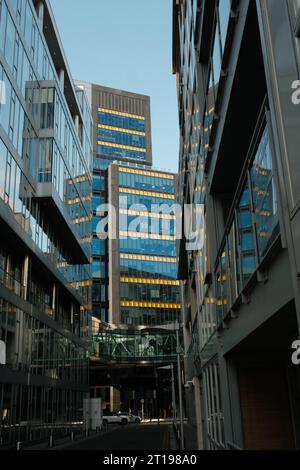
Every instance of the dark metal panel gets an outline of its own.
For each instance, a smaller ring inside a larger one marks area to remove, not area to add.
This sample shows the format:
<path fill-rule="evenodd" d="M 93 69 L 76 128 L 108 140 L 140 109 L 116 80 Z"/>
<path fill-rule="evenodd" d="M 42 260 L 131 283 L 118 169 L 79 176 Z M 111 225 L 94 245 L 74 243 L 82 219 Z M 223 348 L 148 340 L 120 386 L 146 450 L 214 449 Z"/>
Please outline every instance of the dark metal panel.
<path fill-rule="evenodd" d="M 214 16 L 215 14 L 216 0 L 204 0 L 204 5 L 203 6 L 201 22 L 200 31 L 200 42 L 199 61 L 203 63 L 207 63 L 209 59 L 211 44 L 212 44 L 213 28 L 212 28 Z"/>

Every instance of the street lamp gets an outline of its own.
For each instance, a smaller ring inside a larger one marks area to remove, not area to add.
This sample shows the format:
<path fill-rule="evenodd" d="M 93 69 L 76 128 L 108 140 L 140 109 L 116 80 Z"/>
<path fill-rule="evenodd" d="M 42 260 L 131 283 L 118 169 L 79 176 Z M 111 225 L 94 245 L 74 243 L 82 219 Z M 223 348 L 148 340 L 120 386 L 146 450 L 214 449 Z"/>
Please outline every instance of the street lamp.
<path fill-rule="evenodd" d="M 178 322 L 176 321 L 175 325 L 176 337 L 176 348 L 177 358 L 178 380 L 179 401 L 180 421 L 180 450 L 184 450 L 184 435 L 183 416 L 183 411 L 182 390 L 182 384 L 181 369 L 181 365 L 180 354 L 181 352 L 179 340 L 179 329 L 180 327 Z"/>
<path fill-rule="evenodd" d="M 174 366 L 172 362 L 171 367 L 172 378 L 171 376 L 172 383 L 172 416 L 173 424 L 175 423 L 176 413 L 176 401 L 175 388 L 174 371 Z"/>
<path fill-rule="evenodd" d="M 144 419 L 144 399 L 142 399 L 140 400 L 142 407 L 141 414 L 142 422 Z"/>

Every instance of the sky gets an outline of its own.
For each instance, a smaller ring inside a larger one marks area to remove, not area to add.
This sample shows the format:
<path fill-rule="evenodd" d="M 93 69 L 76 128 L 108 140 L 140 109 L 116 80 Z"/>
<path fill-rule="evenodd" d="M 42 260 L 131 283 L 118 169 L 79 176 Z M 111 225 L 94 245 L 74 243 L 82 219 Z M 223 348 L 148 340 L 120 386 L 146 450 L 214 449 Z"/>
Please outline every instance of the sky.
<path fill-rule="evenodd" d="M 160 169 L 178 171 L 179 136 L 176 85 L 175 77 L 172 72 L 172 0 L 51 0 L 52 8 L 73 78 L 102 85 L 148 95 L 151 99 L 153 166 Z"/>

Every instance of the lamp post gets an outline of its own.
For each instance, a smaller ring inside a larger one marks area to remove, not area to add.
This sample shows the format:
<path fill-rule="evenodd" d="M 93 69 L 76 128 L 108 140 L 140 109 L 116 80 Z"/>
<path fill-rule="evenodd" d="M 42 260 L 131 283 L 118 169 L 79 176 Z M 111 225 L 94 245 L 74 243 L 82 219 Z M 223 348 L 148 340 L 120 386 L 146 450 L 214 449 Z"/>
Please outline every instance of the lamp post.
<path fill-rule="evenodd" d="M 180 450 L 184 450 L 184 436 L 183 417 L 183 411 L 182 390 L 182 386 L 181 369 L 180 352 L 181 352 L 180 348 L 179 337 L 179 324 L 177 321 L 175 325 L 176 337 L 176 347 L 177 359 L 178 379 L 178 383 L 179 401 L 180 423 Z"/>
<path fill-rule="evenodd" d="M 142 422 L 144 419 L 144 399 L 139 400 L 141 401 L 142 409 L 141 414 Z"/>
<path fill-rule="evenodd" d="M 172 394 L 172 416 L 173 424 L 175 423 L 176 413 L 176 401 L 175 388 L 174 371 L 174 366 L 172 362 L 171 367 L 171 376 Z"/>
<path fill-rule="evenodd" d="M 158 394 L 159 390 L 158 385 L 158 375 L 157 368 L 155 368 L 155 374 L 156 390 L 156 405 L 157 419 L 157 423 L 160 424 L 159 413 L 159 398 Z"/>

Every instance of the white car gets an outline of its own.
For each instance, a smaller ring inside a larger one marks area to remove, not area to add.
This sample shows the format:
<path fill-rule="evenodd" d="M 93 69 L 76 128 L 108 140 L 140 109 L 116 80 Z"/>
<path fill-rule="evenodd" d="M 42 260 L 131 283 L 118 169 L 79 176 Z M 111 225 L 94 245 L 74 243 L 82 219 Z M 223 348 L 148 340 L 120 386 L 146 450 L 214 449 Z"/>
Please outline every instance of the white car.
<path fill-rule="evenodd" d="M 130 421 L 130 419 L 128 415 L 120 413 L 112 413 L 104 412 L 103 416 L 103 420 L 102 420 L 104 425 L 109 424 L 122 424 L 124 425 L 129 423 Z"/>
<path fill-rule="evenodd" d="M 137 415 L 134 415 L 130 413 L 126 412 L 120 412 L 120 411 L 116 414 L 128 417 L 130 423 L 135 423 L 137 424 L 141 422 L 141 418 Z"/>

